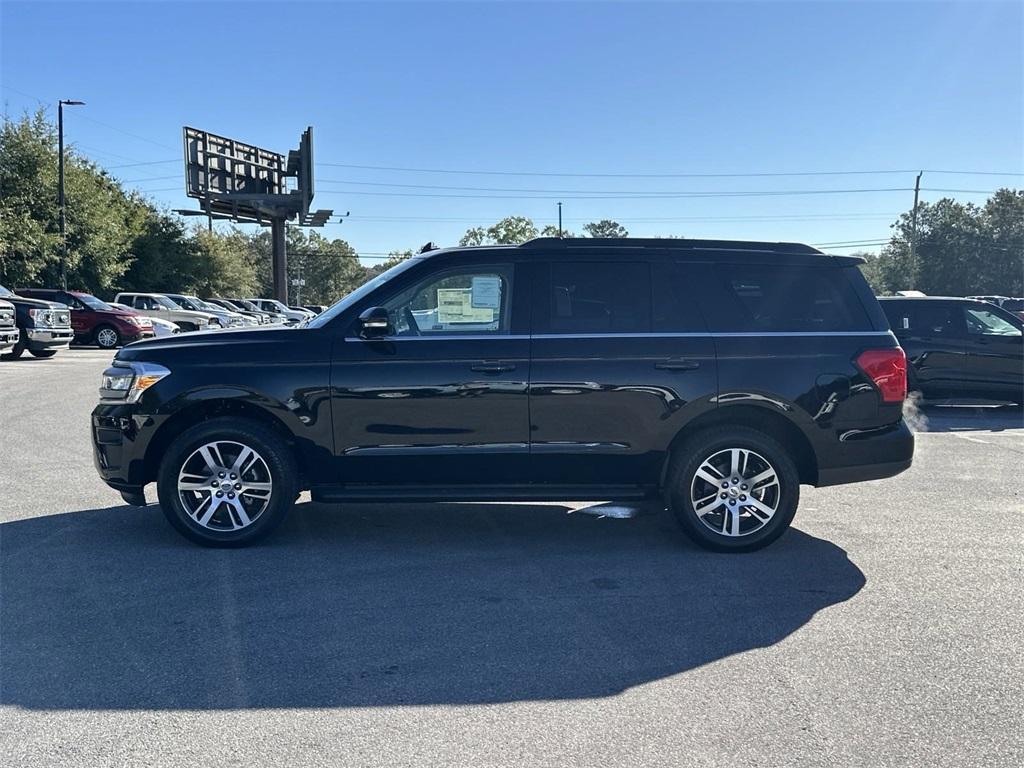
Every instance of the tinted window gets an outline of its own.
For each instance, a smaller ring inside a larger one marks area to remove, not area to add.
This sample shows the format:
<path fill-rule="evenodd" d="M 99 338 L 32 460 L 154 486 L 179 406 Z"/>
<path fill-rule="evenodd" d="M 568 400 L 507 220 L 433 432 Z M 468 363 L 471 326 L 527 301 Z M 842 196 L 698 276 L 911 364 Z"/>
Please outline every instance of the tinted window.
<path fill-rule="evenodd" d="M 941 336 L 958 334 L 961 327 L 960 309 L 949 305 L 926 302 L 884 302 L 883 306 L 894 330 L 898 333 L 911 334 L 919 336 Z"/>
<path fill-rule="evenodd" d="M 707 327 L 693 297 L 701 290 L 701 280 L 699 272 L 692 263 L 677 263 L 665 261 L 651 263 L 653 310 L 652 324 L 654 332 L 665 333 L 684 333 L 707 332 Z"/>
<path fill-rule="evenodd" d="M 712 331 L 733 332 L 808 332 L 871 331 L 873 327 L 861 302 L 841 267 L 799 267 L 764 264 L 718 264 L 710 270 L 715 289 L 699 293 Z"/>
<path fill-rule="evenodd" d="M 508 334 L 510 330 L 512 284 L 512 265 L 477 265 L 459 267 L 436 272 L 386 301 L 383 306 L 387 309 L 394 336 L 420 336 L 482 334 Z"/>
<path fill-rule="evenodd" d="M 984 308 L 964 308 L 966 327 L 968 334 L 977 335 L 1002 336 L 1021 336 L 1021 331 L 1007 320 L 995 313 Z"/>
<path fill-rule="evenodd" d="M 548 316 L 546 326 L 542 321 L 538 332 L 563 333 L 642 333 L 651 331 L 651 287 L 650 268 L 647 263 L 625 262 L 565 262 L 550 264 L 550 278 L 546 288 Z"/>

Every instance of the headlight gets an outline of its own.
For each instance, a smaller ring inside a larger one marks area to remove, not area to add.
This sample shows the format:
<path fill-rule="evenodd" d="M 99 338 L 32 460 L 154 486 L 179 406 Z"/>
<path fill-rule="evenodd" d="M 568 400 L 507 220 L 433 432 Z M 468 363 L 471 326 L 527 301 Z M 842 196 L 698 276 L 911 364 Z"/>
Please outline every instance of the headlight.
<path fill-rule="evenodd" d="M 204 327 L 208 325 L 209 321 L 205 318 L 197 318 L 196 323 L 197 327 Z"/>
<path fill-rule="evenodd" d="M 171 373 L 168 369 L 157 364 L 136 362 L 130 363 L 115 361 L 113 365 L 102 373 L 100 392 L 101 400 L 110 400 L 134 403 L 138 401 L 143 392 Z"/>
<path fill-rule="evenodd" d="M 45 328 L 52 327 L 55 319 L 53 310 L 47 309 L 29 309 L 28 313 L 32 320 L 36 328 Z"/>
<path fill-rule="evenodd" d="M 228 320 L 229 326 L 241 326 L 244 324 L 242 318 L 238 317 L 233 317 Z"/>

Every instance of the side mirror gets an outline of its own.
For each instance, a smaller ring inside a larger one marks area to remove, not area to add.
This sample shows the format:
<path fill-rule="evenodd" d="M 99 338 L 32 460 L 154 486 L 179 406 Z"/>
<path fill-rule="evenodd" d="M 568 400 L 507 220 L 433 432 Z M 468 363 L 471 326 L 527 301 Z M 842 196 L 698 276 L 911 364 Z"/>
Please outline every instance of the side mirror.
<path fill-rule="evenodd" d="M 388 312 L 385 308 L 380 306 L 367 309 L 359 316 L 360 336 L 365 339 L 373 339 L 385 337 L 391 333 L 391 329 Z"/>

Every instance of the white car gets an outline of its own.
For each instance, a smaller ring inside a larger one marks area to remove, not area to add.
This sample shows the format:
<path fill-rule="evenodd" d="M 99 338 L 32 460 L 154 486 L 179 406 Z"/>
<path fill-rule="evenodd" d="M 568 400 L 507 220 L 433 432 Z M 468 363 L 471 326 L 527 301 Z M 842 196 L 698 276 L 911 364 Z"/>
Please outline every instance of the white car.
<path fill-rule="evenodd" d="M 118 293 L 115 297 L 115 302 L 126 304 L 135 310 L 150 317 L 156 317 L 173 322 L 183 331 L 207 330 L 221 327 L 220 319 L 209 312 L 197 312 L 184 309 L 163 294 L 155 293 L 132 293 Z"/>
<path fill-rule="evenodd" d="M 265 299 L 253 298 L 248 300 L 257 306 L 260 310 L 284 316 L 288 323 L 297 323 L 310 319 L 316 315 L 306 310 L 295 310 L 290 308 L 279 301 L 274 299 Z"/>
<path fill-rule="evenodd" d="M 175 323 L 156 317 L 142 315 L 151 321 L 155 337 L 158 338 L 181 333 L 180 329 Z M 127 305 L 114 302 L 110 302 L 110 306 L 135 312 L 137 311 Z"/>

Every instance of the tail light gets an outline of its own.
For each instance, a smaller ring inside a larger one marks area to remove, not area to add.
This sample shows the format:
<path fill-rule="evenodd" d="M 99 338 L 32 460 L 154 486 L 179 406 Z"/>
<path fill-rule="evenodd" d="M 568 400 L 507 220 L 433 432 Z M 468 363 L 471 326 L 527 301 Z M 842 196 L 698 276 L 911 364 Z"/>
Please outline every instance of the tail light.
<path fill-rule="evenodd" d="M 900 403 L 905 399 L 907 392 L 907 363 L 905 354 L 902 348 L 896 347 L 887 349 L 872 349 L 861 352 L 856 359 L 856 364 L 873 382 L 880 392 L 883 402 L 890 403 Z"/>

